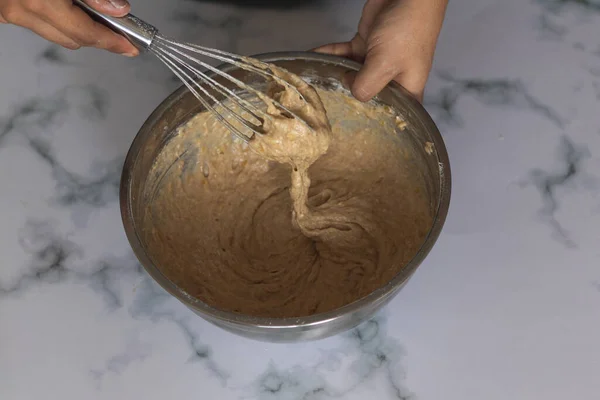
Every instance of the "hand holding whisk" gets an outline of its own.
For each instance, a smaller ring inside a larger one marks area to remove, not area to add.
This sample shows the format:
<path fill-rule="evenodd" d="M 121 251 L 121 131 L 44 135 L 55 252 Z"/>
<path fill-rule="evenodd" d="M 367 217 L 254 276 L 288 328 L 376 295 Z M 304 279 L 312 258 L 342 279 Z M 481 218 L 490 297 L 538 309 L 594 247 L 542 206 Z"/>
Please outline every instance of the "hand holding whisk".
<path fill-rule="evenodd" d="M 83 9 L 98 21 L 129 39 L 138 49 L 148 51 L 153 54 L 167 66 L 187 87 L 206 109 L 210 111 L 238 137 L 247 142 L 264 132 L 265 120 L 273 118 L 258 104 L 249 100 L 246 95 L 253 95 L 264 103 L 270 103 L 285 113 L 288 117 L 297 119 L 308 125 L 302 118 L 276 100 L 266 94 L 202 60 L 201 56 L 233 65 L 244 70 L 258 75 L 267 80 L 292 90 L 304 101 L 303 95 L 291 84 L 274 73 L 266 63 L 231 53 L 194 44 L 175 41 L 162 36 L 157 28 L 130 14 L 123 17 L 114 17 L 106 15 L 94 9 L 81 0 L 74 0 L 74 3 Z M 204 71 L 210 71 L 226 80 L 243 92 L 227 86 L 210 76 Z"/>

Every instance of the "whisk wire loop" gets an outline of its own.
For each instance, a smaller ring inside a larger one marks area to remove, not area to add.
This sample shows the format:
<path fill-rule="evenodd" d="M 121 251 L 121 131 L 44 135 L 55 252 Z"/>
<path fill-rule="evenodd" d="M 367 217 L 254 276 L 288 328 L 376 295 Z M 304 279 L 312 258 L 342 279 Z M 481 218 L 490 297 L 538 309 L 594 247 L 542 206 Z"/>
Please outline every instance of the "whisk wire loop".
<path fill-rule="evenodd" d="M 251 64 L 242 56 L 220 50 L 205 47 L 189 43 L 174 41 L 157 34 L 150 49 L 163 48 L 167 54 L 177 53 L 185 57 L 190 63 L 194 63 L 230 81 L 240 89 L 256 96 L 262 100 L 267 100 L 282 111 L 291 118 L 295 118 L 303 123 L 307 128 L 312 129 L 301 117 L 275 99 L 271 98 L 261 91 L 243 82 L 230 74 L 199 59 L 195 56 L 196 54 L 218 60 L 255 74 L 262 77 L 268 81 L 272 81 L 291 90 L 296 93 L 301 100 L 305 101 L 303 96 L 296 87 L 292 85 L 287 81 L 270 72 L 268 65 L 257 60 L 251 62 L 263 66 L 263 69 Z M 263 119 L 267 119 L 271 117 L 263 111 L 255 108 L 255 113 L 258 111 Z"/>

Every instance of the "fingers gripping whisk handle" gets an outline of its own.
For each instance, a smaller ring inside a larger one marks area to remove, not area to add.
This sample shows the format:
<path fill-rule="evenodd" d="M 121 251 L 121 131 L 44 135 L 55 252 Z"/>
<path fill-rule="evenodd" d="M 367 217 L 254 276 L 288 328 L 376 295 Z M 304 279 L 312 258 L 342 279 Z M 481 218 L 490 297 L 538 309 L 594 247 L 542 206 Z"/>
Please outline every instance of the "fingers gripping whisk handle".
<path fill-rule="evenodd" d="M 113 17 L 102 13 L 94 9 L 81 0 L 73 0 L 73 3 L 80 7 L 85 11 L 93 18 L 99 22 L 125 37 L 140 50 L 147 50 L 151 45 L 158 31 L 155 27 L 138 18 L 131 14 L 121 17 Z"/>

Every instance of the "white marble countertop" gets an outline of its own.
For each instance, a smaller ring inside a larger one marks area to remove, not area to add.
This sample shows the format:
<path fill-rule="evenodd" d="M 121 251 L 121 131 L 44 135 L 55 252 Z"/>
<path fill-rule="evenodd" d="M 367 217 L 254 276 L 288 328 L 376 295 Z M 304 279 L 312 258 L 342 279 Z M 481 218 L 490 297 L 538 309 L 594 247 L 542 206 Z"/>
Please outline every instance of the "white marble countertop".
<path fill-rule="evenodd" d="M 452 0 L 425 101 L 446 139 L 453 172 L 453 195 L 448 220 L 439 241 L 409 284 L 379 316 L 352 332 L 318 342 L 284 345 L 267 344 L 238 338 L 203 321 L 159 289 L 137 265 L 123 232 L 117 198 L 121 164 L 129 145 L 147 115 L 176 85 L 164 67 L 150 58 L 131 60 L 93 50 L 63 51 L 18 28 L 0 26 L 0 400 L 59 399 L 164 399 L 169 398 L 279 400 L 364 399 L 477 400 L 600 399 L 600 3 L 596 0 Z M 134 1 L 134 10 L 170 35 L 246 54 L 266 51 L 304 49 L 329 41 L 346 39 L 353 33 L 363 0 L 326 0 L 324 5 L 277 11 L 246 9 L 184 1 L 174 8 L 171 1 Z"/>

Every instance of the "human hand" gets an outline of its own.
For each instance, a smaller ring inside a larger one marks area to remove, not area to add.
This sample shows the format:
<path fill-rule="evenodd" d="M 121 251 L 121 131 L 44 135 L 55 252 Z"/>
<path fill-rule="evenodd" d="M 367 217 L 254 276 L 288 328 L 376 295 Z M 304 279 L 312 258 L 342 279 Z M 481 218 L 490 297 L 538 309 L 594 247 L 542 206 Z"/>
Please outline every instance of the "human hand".
<path fill-rule="evenodd" d="M 128 56 L 137 56 L 139 52 L 126 38 L 96 22 L 70 0 L 0 0 L 0 23 L 8 23 L 20 26 L 28 29 L 48 40 L 69 49 L 77 49 L 83 46 L 100 48 L 116 53 Z M 119 17 L 126 15 L 130 10 L 129 3 L 125 0 L 85 0 L 91 7 L 108 15 Z"/>
<path fill-rule="evenodd" d="M 436 44 L 443 21 L 447 0 L 367 0 L 363 10 L 357 33 L 351 41 L 331 44 L 314 49 L 314 51 L 347 57 L 364 64 L 351 83 L 352 94 L 359 100 L 367 101 L 376 95 L 392 80 L 400 84 L 421 101 L 424 89 L 431 67 Z"/>

